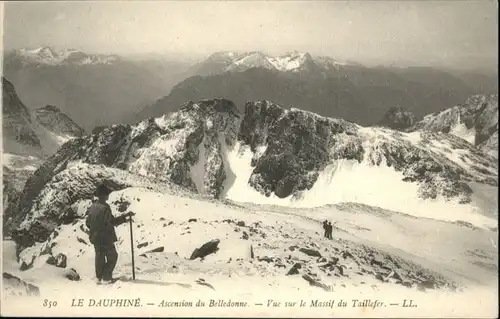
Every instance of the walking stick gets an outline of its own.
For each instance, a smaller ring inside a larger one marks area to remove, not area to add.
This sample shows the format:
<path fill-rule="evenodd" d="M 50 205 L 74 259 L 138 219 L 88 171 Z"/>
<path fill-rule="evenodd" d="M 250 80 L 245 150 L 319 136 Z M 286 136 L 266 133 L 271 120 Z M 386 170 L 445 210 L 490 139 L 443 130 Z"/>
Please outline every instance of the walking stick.
<path fill-rule="evenodd" d="M 133 234 L 132 217 L 132 216 L 129 217 L 130 231 L 131 245 L 132 263 L 132 270 L 133 280 L 135 280 L 135 271 L 134 254 L 134 247 Z"/>

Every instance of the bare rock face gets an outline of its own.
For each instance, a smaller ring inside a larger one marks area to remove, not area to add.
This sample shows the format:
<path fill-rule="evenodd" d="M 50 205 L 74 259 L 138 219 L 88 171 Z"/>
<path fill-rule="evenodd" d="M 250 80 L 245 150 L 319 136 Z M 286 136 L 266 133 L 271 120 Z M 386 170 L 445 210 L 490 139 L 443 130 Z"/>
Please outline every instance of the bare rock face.
<path fill-rule="evenodd" d="M 337 154 L 332 154 L 331 147 L 338 143 L 343 136 L 352 136 L 356 134 L 357 129 L 355 125 L 346 121 L 327 118 L 319 116 L 313 113 L 297 110 L 288 111 L 268 101 L 247 102 L 244 118 L 239 131 L 239 139 L 244 143 L 250 146 L 253 152 L 257 152 L 258 147 L 265 147 L 263 154 L 259 157 L 255 156 L 252 165 L 255 167 L 249 182 L 254 188 L 269 196 L 273 192 L 280 198 L 284 198 L 299 191 L 308 190 L 314 185 L 318 176 L 317 172 L 324 168 L 333 157 L 361 160 L 363 155 L 363 149 L 360 143 L 347 143 L 341 146 Z"/>
<path fill-rule="evenodd" d="M 33 113 L 35 119 L 39 123 L 51 131 L 57 134 L 62 135 L 69 135 L 75 137 L 80 137 L 85 134 L 84 130 L 75 123 L 71 118 L 61 111 L 58 107 L 51 105 L 47 105 L 35 110 Z"/>
<path fill-rule="evenodd" d="M 26 106 L 21 101 L 18 96 L 12 83 L 2 77 L 2 122 L 3 132 L 2 136 L 4 144 L 4 151 L 10 151 L 11 148 L 14 148 L 14 143 L 31 147 L 41 151 L 41 147 L 40 140 L 33 127 L 33 121 L 30 113 Z"/>

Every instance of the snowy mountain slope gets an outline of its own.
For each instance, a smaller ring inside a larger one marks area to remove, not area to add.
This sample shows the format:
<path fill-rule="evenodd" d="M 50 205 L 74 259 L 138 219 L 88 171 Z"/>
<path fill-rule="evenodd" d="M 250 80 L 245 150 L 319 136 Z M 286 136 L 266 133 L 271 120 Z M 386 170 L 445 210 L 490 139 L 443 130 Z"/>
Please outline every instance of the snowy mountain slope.
<path fill-rule="evenodd" d="M 40 48 L 29 49 L 23 48 L 9 53 L 9 59 L 18 59 L 23 63 L 37 63 L 43 65 L 74 65 L 97 64 L 110 64 L 119 60 L 119 56 L 115 55 L 89 54 L 78 50 L 72 49 L 57 51 L 49 47 L 38 47 Z"/>
<path fill-rule="evenodd" d="M 217 52 L 208 57 L 206 60 L 192 67 L 191 73 L 201 75 L 209 75 L 218 74 L 226 72 L 239 72 L 254 68 L 259 67 L 281 72 L 296 72 L 317 70 L 330 71 L 334 70 L 340 65 L 345 65 L 348 63 L 336 61 L 333 58 L 321 56 L 313 56 L 305 52 L 295 51 L 276 56 L 272 56 L 262 52 Z"/>
<path fill-rule="evenodd" d="M 134 125 L 114 125 L 92 135 L 70 141 L 40 167 L 28 181 L 12 214 L 8 227 L 30 233 L 29 244 L 43 239 L 57 224 L 77 198 L 86 194 L 108 173 L 83 172 L 81 178 L 68 171 L 68 165 L 74 161 L 122 170 L 149 180 L 177 185 L 191 192 L 217 199 L 229 199 L 241 202 L 268 203 L 289 206 L 309 207 L 351 201 L 393 210 L 417 216 L 423 216 L 452 221 L 463 220 L 481 227 L 492 227 L 495 221 L 478 214 L 483 211 L 488 215 L 497 207 L 477 207 L 469 183 L 477 183 L 496 190 L 498 174 L 496 161 L 461 139 L 448 134 L 428 132 L 403 133 L 381 128 L 365 128 L 342 120 L 326 118 L 300 110 L 287 110 L 267 101 L 249 102 L 242 117 L 231 101 L 220 99 L 185 103 L 178 112 L 147 120 Z M 53 182 L 61 187 L 56 193 L 67 194 L 60 203 L 52 197 Z M 112 185 L 129 185 L 111 178 Z M 42 204 L 53 203 L 50 209 Z M 454 213 L 444 213 L 452 207 Z"/>
<path fill-rule="evenodd" d="M 369 206 L 347 204 L 316 208 L 303 208 L 289 209 L 208 201 L 199 198 L 174 195 L 170 190 L 158 191 L 153 184 L 151 188 L 134 187 L 112 192 L 109 202 L 114 215 L 130 210 L 135 211 L 134 236 L 136 283 L 118 282 L 112 288 L 95 286 L 93 266 L 94 251 L 89 244 L 83 217 L 90 200 L 78 200 L 75 219 L 57 227 L 46 240 L 19 252 L 20 260 L 16 261 L 15 248 L 4 243 L 4 271 L 38 287 L 43 298 L 59 297 L 63 305 L 69 288 L 83 298 L 92 290 L 92 299 L 107 296 L 131 296 L 138 288 L 151 292 L 151 302 L 158 302 L 166 292 L 188 300 L 202 294 L 208 298 L 213 292 L 215 299 L 247 300 L 257 302 L 264 298 L 293 292 L 295 297 L 316 298 L 328 300 L 341 293 L 344 298 L 395 293 L 399 296 L 420 301 L 422 309 L 428 309 L 422 298 L 437 298 L 448 301 L 459 300 L 465 292 L 478 292 L 474 288 L 484 284 L 481 295 L 487 297 L 494 290 L 497 265 L 495 257 L 496 251 L 490 240 L 497 241 L 492 231 L 475 229 L 452 223 L 418 218 Z M 116 272 L 117 276 L 130 276 L 131 266 L 129 225 L 125 224 L 117 228 L 119 257 Z M 220 239 L 218 251 L 201 259 L 190 260 L 192 250 L 213 239 Z M 335 224 L 333 241 L 321 237 L 321 220 L 330 218 Z M 493 311 L 496 299 L 481 298 L 483 311 Z M 61 254 L 65 255 L 65 266 L 57 267 L 48 263 Z M 68 272 L 76 272 L 81 280 L 71 281 L 66 278 Z M 312 280 L 316 284 L 311 286 L 305 278 Z M 287 275 L 294 267 L 297 272 Z"/>
<path fill-rule="evenodd" d="M 498 137 L 498 94 L 490 95 L 476 95 L 469 98 L 464 104 L 458 105 L 440 112 L 427 115 L 420 122 L 416 123 L 412 130 L 422 130 L 439 131 L 452 134 L 462 138 L 475 146 L 479 146 L 488 153 L 498 158 L 498 145 L 497 141 Z M 489 141 L 490 137 L 493 140 Z"/>

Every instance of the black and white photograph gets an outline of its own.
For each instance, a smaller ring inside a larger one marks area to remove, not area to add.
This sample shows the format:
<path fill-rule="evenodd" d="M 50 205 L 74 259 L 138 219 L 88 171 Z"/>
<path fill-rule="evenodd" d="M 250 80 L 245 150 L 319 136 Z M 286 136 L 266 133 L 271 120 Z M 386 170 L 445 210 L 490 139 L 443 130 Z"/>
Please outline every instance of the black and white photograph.
<path fill-rule="evenodd" d="M 0 312 L 2 316 L 83 317 L 139 317 L 490 318 L 498 318 L 498 2 L 489 0 L 437 1 L 319 1 L 5 1 L 1 1 L 2 153 L 2 275 Z"/>

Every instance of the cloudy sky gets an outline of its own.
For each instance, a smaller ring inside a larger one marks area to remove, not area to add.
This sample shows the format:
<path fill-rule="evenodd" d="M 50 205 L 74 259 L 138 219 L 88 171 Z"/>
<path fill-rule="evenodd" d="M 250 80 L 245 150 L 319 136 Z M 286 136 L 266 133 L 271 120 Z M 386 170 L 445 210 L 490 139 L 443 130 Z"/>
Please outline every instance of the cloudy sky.
<path fill-rule="evenodd" d="M 4 5 L 4 50 L 25 47 L 53 46 L 58 49 L 73 48 L 94 52 L 126 54 L 155 53 L 174 55 L 204 56 L 216 51 L 263 51 L 273 54 L 296 50 L 357 61 L 366 64 L 392 64 L 437 65 L 469 67 L 496 67 L 498 57 L 497 2 L 488 0 L 464 1 L 441 1 L 273 1 L 177 1 L 135 2 L 131 1 L 95 2 L 11 2 Z"/>

